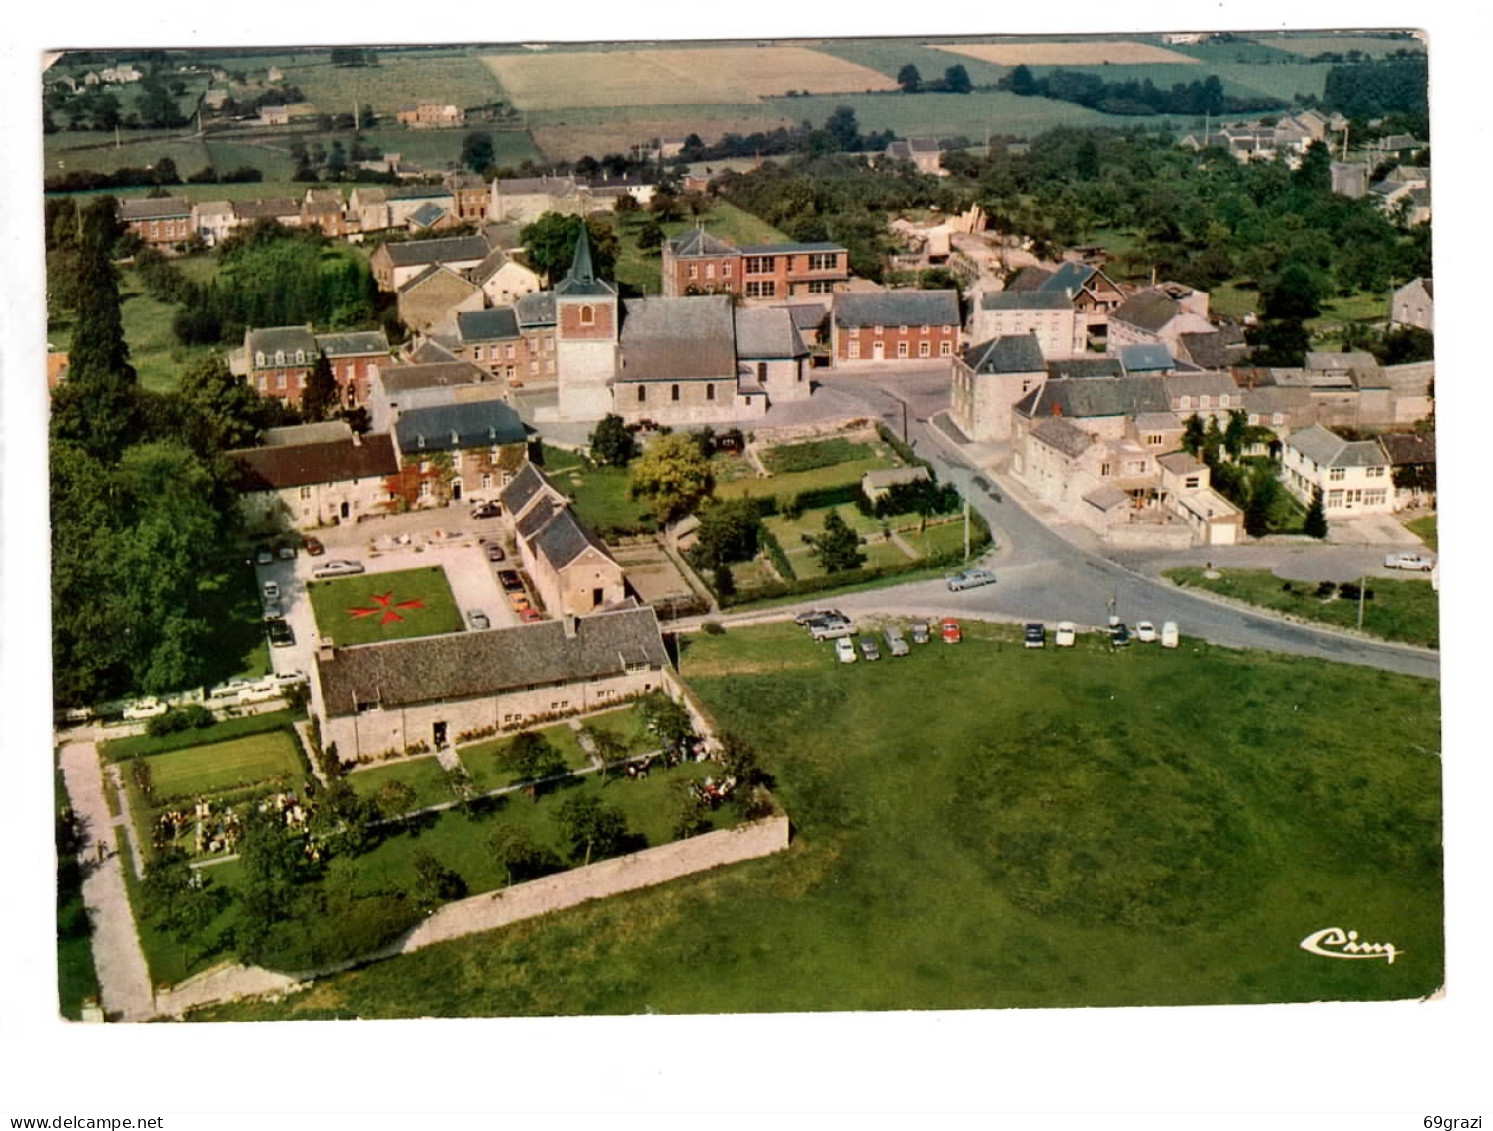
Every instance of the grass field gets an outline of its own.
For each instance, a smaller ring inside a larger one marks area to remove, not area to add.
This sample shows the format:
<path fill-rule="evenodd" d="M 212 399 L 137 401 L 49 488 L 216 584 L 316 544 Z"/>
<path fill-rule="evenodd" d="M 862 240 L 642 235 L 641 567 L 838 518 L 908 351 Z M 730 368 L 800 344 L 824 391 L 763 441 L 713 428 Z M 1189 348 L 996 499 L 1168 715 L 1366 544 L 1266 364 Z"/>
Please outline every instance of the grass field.
<path fill-rule="evenodd" d="M 666 237 L 672 237 L 702 222 L 710 233 L 737 246 L 765 243 L 788 242 L 785 235 L 763 220 L 723 200 L 715 200 L 701 216 L 667 222 L 661 225 Z M 616 281 L 645 294 L 659 294 L 661 290 L 661 255 L 657 252 L 646 252 L 638 246 L 638 235 L 646 220 L 646 215 L 638 214 L 632 220 L 617 215 L 611 219 L 620 245 L 615 271 Z"/>
<path fill-rule="evenodd" d="M 874 455 L 823 468 L 761 477 L 736 479 L 716 486 L 717 498 L 731 498 L 776 496 L 781 503 L 806 490 L 837 486 L 858 482 L 866 472 L 900 466 L 900 462 L 878 443 Z"/>
<path fill-rule="evenodd" d="M 1431 514 L 1405 523 L 1406 528 L 1419 537 L 1426 546 L 1433 551 L 1437 550 L 1437 515 Z"/>
<path fill-rule="evenodd" d="M 369 575 L 307 582 L 319 633 L 332 637 L 339 647 L 461 631 L 463 620 L 441 566 L 433 566 Z"/>
<path fill-rule="evenodd" d="M 371 104 L 377 113 L 392 116 L 396 111 L 423 99 L 439 99 L 464 108 L 493 103 L 503 98 L 503 91 L 492 71 L 466 47 L 414 52 L 380 52 L 377 67 L 333 67 L 327 54 L 317 56 L 309 54 L 281 63 L 287 82 L 300 87 L 307 100 L 323 113 L 351 113 L 354 105 Z"/>
<path fill-rule="evenodd" d="M 273 780 L 292 782 L 305 771 L 294 740 L 283 728 L 276 730 L 156 756 L 148 759 L 156 797 L 162 799 L 199 797 Z"/>
<path fill-rule="evenodd" d="M 106 741 L 100 745 L 101 754 L 109 761 L 121 761 L 137 756 L 149 757 L 177 750 L 182 750 L 276 730 L 304 717 L 290 711 L 276 711 L 244 716 L 228 719 L 206 728 L 186 730 L 158 737 L 142 734 Z"/>
<path fill-rule="evenodd" d="M 1325 601 L 1314 596 L 1315 586 L 1308 582 L 1287 583 L 1268 570 L 1219 569 L 1220 578 L 1210 579 L 1195 567 L 1167 570 L 1164 575 L 1179 584 L 1193 586 L 1282 613 L 1342 628 L 1356 628 L 1359 602 L 1338 597 Z M 1383 639 L 1436 648 L 1439 640 L 1439 600 L 1428 579 L 1400 580 L 1369 578 L 1365 586 L 1375 597 L 1364 601 L 1363 632 Z"/>
<path fill-rule="evenodd" d="M 522 780 L 522 776 L 499 766 L 497 761 L 511 741 L 512 735 L 465 747 L 459 751 L 459 757 L 470 774 L 477 789 L 484 792 L 516 784 Z M 591 765 L 590 757 L 582 750 L 572 727 L 566 722 L 534 730 L 537 734 L 550 744 L 570 770 L 584 769 Z"/>
<path fill-rule="evenodd" d="M 1417 53 L 1425 53 L 1424 43 L 1416 39 L 1384 36 L 1344 34 L 1340 35 L 1325 34 L 1316 36 L 1292 34 L 1276 36 L 1262 35 L 1256 37 L 1260 43 L 1296 55 L 1308 57 L 1327 52 L 1345 53 L 1353 49 L 1380 59 L 1402 49 Z"/>
<path fill-rule="evenodd" d="M 948 68 L 957 64 L 964 65 L 971 80 L 976 86 L 993 84 L 1010 71 L 1009 67 L 970 57 L 959 59 L 951 57 L 949 52 L 912 38 L 900 39 L 863 40 L 859 39 L 830 41 L 815 45 L 816 51 L 866 67 L 894 79 L 903 67 L 909 64 L 916 66 L 924 82 L 942 78 Z"/>
<path fill-rule="evenodd" d="M 894 80 L 869 68 L 801 47 L 714 46 L 611 51 L 606 53 L 547 52 L 524 55 L 493 55 L 483 57 L 514 105 L 527 110 L 593 106 L 657 105 L 665 91 L 670 102 L 742 104 L 794 90 L 828 92 L 896 89 Z"/>
<path fill-rule="evenodd" d="M 754 743 L 796 828 L 789 852 L 437 947 L 331 979 L 286 1002 L 219 1009 L 215 1019 L 750 1012 L 1138 1005 L 1389 999 L 1425 995 L 1443 983 L 1439 720 L 1435 684 L 1361 668 L 1213 648 L 1191 641 L 1177 651 L 1138 647 L 1113 655 L 1094 637 L 1072 650 L 1024 651 L 1010 632 L 968 624 L 965 644 L 917 647 L 908 658 L 843 666 L 791 624 L 689 638 L 681 669 L 725 727 Z M 1396 962 L 1330 962 L 1302 951 L 1301 939 L 1334 923 L 1398 947 Z"/>
<path fill-rule="evenodd" d="M 822 124 L 840 105 L 854 109 L 861 132 L 892 130 L 897 136 L 964 137 L 982 143 L 987 128 L 994 136 L 1029 137 L 1060 126 L 1084 127 L 1145 126 L 1148 120 L 1108 115 L 1074 104 L 1045 98 L 1023 97 L 1001 91 L 978 90 L 966 95 L 932 93 L 908 94 L 846 94 L 775 100 L 770 104 L 792 118 Z"/>
<path fill-rule="evenodd" d="M 421 808 L 454 800 L 445 772 L 434 755 L 418 757 L 386 765 L 354 771 L 345 778 L 356 792 L 363 796 L 375 796 L 384 785 L 392 781 L 402 782 L 414 789 L 415 799 L 412 808 Z"/>
<path fill-rule="evenodd" d="M 1089 66 L 1101 64 L 1174 63 L 1193 64 L 1195 60 L 1171 50 L 1152 44 L 1120 40 L 1058 42 L 1035 42 L 1012 40 L 1000 43 L 940 43 L 928 45 L 940 51 L 1003 66 Z"/>

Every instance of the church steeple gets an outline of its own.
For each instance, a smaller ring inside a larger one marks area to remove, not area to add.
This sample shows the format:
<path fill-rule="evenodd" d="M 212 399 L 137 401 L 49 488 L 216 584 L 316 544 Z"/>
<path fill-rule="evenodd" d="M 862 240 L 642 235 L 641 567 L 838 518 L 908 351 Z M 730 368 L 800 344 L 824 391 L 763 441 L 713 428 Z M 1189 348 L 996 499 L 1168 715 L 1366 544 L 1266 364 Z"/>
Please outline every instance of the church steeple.
<path fill-rule="evenodd" d="M 616 295 L 615 287 L 605 281 L 598 278 L 595 271 L 587 226 L 583 220 L 578 234 L 572 262 L 566 276 L 554 287 L 556 295 L 576 295 L 587 296 Z"/>

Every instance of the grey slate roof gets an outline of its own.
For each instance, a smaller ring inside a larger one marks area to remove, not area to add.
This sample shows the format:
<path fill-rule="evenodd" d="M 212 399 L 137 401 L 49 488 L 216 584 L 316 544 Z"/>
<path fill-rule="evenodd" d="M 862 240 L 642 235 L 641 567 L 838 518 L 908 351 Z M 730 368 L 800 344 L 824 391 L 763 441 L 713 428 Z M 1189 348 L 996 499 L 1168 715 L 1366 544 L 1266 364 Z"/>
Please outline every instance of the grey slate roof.
<path fill-rule="evenodd" d="M 558 514 L 566 509 L 566 502 L 547 493 L 538 499 L 515 523 L 515 531 L 518 537 L 526 543 L 541 530 Z"/>
<path fill-rule="evenodd" d="M 464 236 L 386 243 L 381 246 L 395 267 L 403 267 L 469 260 L 480 261 L 486 257 L 490 250 L 485 239 L 477 234 Z"/>
<path fill-rule="evenodd" d="M 526 463 L 500 493 L 499 499 L 505 511 L 511 516 L 519 514 L 534 496 L 542 491 L 554 492 L 555 488 L 539 468 L 531 463 Z"/>
<path fill-rule="evenodd" d="M 717 379 L 736 377 L 735 325 L 731 300 L 726 296 L 718 296 L 654 297 L 627 300 L 621 335 L 623 365 L 618 374 L 618 381 Z"/>
<path fill-rule="evenodd" d="M 541 291 L 521 296 L 513 305 L 520 326 L 526 328 L 541 326 L 553 326 L 556 322 L 556 312 L 553 292 Z"/>
<path fill-rule="evenodd" d="M 795 327 L 801 331 L 817 329 L 828 313 L 827 305 L 820 303 L 793 303 L 781 308 L 789 311 Z"/>
<path fill-rule="evenodd" d="M 735 254 L 738 250 L 731 244 L 708 233 L 701 226 L 679 234 L 669 240 L 670 250 L 675 257 L 684 258 L 727 255 Z"/>
<path fill-rule="evenodd" d="M 1242 362 L 1249 354 L 1249 347 L 1242 341 L 1242 335 L 1235 335 L 1220 331 L 1210 333 L 1192 333 L 1179 335 L 1179 344 L 1194 364 L 1206 369 L 1222 369 Z"/>
<path fill-rule="evenodd" d="M 394 365 L 381 369 L 380 376 L 385 392 L 391 394 L 417 389 L 474 384 L 493 380 L 491 375 L 480 367 L 469 362 L 459 361 Z"/>
<path fill-rule="evenodd" d="M 975 373 L 1002 373 L 1044 372 L 1045 364 L 1041 349 L 1035 337 L 1031 335 L 1005 335 L 966 348 L 962 359 Z"/>
<path fill-rule="evenodd" d="M 588 549 L 594 549 L 610 561 L 611 556 L 605 545 L 581 524 L 569 507 L 560 509 L 529 541 L 532 550 L 547 561 L 552 568 L 558 571 L 566 567 Z"/>
<path fill-rule="evenodd" d="M 347 438 L 329 442 L 265 447 L 232 451 L 226 454 L 240 465 L 239 488 L 245 491 L 273 490 L 394 475 L 399 468 L 391 437 L 386 434 L 370 434 L 358 440 Z"/>
<path fill-rule="evenodd" d="M 1171 369 L 1175 366 L 1169 348 L 1160 343 L 1136 343 L 1121 346 L 1118 351 L 1119 358 L 1127 373 L 1151 372 Z"/>
<path fill-rule="evenodd" d="M 788 307 L 739 307 L 735 311 L 736 353 L 741 359 L 788 359 L 806 356 L 809 351 L 798 331 Z"/>
<path fill-rule="evenodd" d="M 1314 424 L 1289 435 L 1285 442 L 1321 467 L 1364 467 L 1388 464 L 1388 457 L 1377 441 L 1346 441 L 1320 425 Z"/>
<path fill-rule="evenodd" d="M 505 250 L 499 247 L 494 247 L 484 259 L 475 267 L 471 269 L 469 273 L 472 279 L 479 284 L 484 282 L 495 274 L 509 262 L 509 257 Z"/>
<path fill-rule="evenodd" d="M 1118 358 L 1110 357 L 1089 356 L 1064 359 L 1057 359 L 1047 362 L 1048 379 L 1075 378 L 1116 378 L 1124 376 L 1124 370 Z"/>
<path fill-rule="evenodd" d="M 398 293 L 402 295 L 411 293 L 441 275 L 445 275 L 457 280 L 469 293 L 480 291 L 479 287 L 460 272 L 452 269 L 443 263 L 431 263 L 398 287 Z"/>
<path fill-rule="evenodd" d="M 960 325 L 958 295 L 954 290 L 902 290 L 876 293 L 842 293 L 834 295 L 833 304 L 834 320 L 839 326 L 856 327 L 880 325 Z"/>
<path fill-rule="evenodd" d="M 1134 294 L 1111 313 L 1110 318 L 1153 332 L 1159 331 L 1180 312 L 1180 307 L 1175 301 L 1163 294 L 1151 291 Z"/>
<path fill-rule="evenodd" d="M 1051 276 L 1052 272 L 1034 265 L 1021 268 L 1004 289 L 1008 292 L 1026 293 L 1038 291 L 1046 280 Z"/>
<path fill-rule="evenodd" d="M 1216 398 L 1224 396 L 1240 397 L 1240 389 L 1227 372 L 1207 371 L 1194 373 L 1175 374 L 1162 378 L 1167 394 L 1171 397 L 1188 396 L 1195 397 L 1208 396 Z"/>
<path fill-rule="evenodd" d="M 575 250 L 567 274 L 554 288 L 555 295 L 568 297 L 613 296 L 617 293 L 616 287 L 598 277 L 594 268 L 588 230 L 583 222 L 579 228 Z"/>
<path fill-rule="evenodd" d="M 422 205 L 409 215 L 408 220 L 419 226 L 428 227 L 438 221 L 440 217 L 446 214 L 447 210 L 434 202 L 429 202 Z"/>
<path fill-rule="evenodd" d="M 266 366 L 285 364 L 314 364 L 317 356 L 317 341 L 308 326 L 292 326 L 288 327 L 271 327 L 251 329 L 246 332 L 245 346 L 250 364 L 255 364 L 255 355 L 262 350 L 266 355 Z M 276 362 L 273 355 L 278 351 L 285 351 L 286 362 Z M 294 356 L 297 350 L 304 352 L 305 362 L 295 363 Z"/>
<path fill-rule="evenodd" d="M 535 686 L 583 682 L 618 675 L 641 666 L 660 670 L 669 664 L 652 607 L 643 606 L 596 613 L 576 621 L 571 637 L 562 621 L 547 621 L 507 628 L 384 642 L 337 650 L 331 661 L 318 661 L 317 674 L 328 716 L 341 717 L 355 714 L 360 707 L 395 708 L 496 695 Z"/>
<path fill-rule="evenodd" d="M 1121 377 L 1112 379 L 1069 379 L 1049 380 L 1022 398 L 1015 406 L 1015 412 L 1030 419 L 1053 416 L 1081 419 L 1099 417 L 1132 416 L 1145 412 L 1170 412 L 1171 402 L 1164 384 L 1167 379 L 1158 377 Z"/>
<path fill-rule="evenodd" d="M 264 218 L 272 218 L 277 219 L 293 215 L 299 216 L 299 206 L 297 202 L 288 198 L 268 198 L 255 200 L 237 200 L 232 202 L 234 213 L 240 221 L 252 221 Z"/>
<path fill-rule="evenodd" d="M 1436 463 L 1436 444 L 1435 431 L 1423 433 L 1386 433 L 1380 436 L 1379 440 L 1387 455 L 1392 466 L 1400 466 Z"/>
<path fill-rule="evenodd" d="M 394 432 L 400 451 L 406 455 L 422 452 L 438 452 L 527 443 L 527 431 L 517 413 L 502 400 L 480 400 L 404 410 L 395 424 Z"/>
<path fill-rule="evenodd" d="M 1082 500 L 1102 511 L 1108 511 L 1124 505 L 1130 503 L 1130 496 L 1112 484 L 1105 483 L 1082 496 Z"/>
<path fill-rule="evenodd" d="M 1075 262 L 1066 262 L 1040 283 L 1040 292 L 1077 295 L 1098 273 L 1097 268 L 1091 265 Z"/>
<path fill-rule="evenodd" d="M 1202 470 L 1206 465 L 1186 451 L 1174 451 L 1157 457 L 1158 464 L 1175 474 L 1183 475 Z"/>
<path fill-rule="evenodd" d="M 1072 310 L 1072 298 L 1060 291 L 1016 291 L 1008 289 L 1001 291 L 984 293 L 981 297 L 981 310 Z"/>
<path fill-rule="evenodd" d="M 842 245 L 831 242 L 788 242 L 784 243 L 753 245 L 745 245 L 737 248 L 742 254 L 755 256 L 768 255 L 838 252 L 847 251 Z"/>
<path fill-rule="evenodd" d="M 373 331 L 318 334 L 315 339 L 322 352 L 329 357 L 361 356 L 375 354 L 382 355 L 390 353 L 389 343 L 384 330 Z"/>
<path fill-rule="evenodd" d="M 494 341 L 519 338 L 520 334 L 517 316 L 512 307 L 497 307 L 478 311 L 458 312 L 456 316 L 457 332 L 462 343 Z"/>
<path fill-rule="evenodd" d="M 422 341 L 412 349 L 408 350 L 405 364 L 421 364 L 454 363 L 460 360 L 450 347 L 446 345 L 443 339 L 432 336 Z"/>
<path fill-rule="evenodd" d="M 192 204 L 184 198 L 162 197 L 160 198 L 140 198 L 121 201 L 119 207 L 119 219 L 124 222 L 185 217 L 191 214 Z"/>
<path fill-rule="evenodd" d="M 1138 432 L 1163 432 L 1173 430 L 1182 430 L 1184 426 L 1182 420 L 1173 412 L 1148 412 L 1137 414 L 1133 421 Z"/>
<path fill-rule="evenodd" d="M 1093 437 L 1070 421 L 1061 417 L 1050 417 L 1041 421 L 1030 430 L 1030 436 L 1059 451 L 1071 458 L 1075 458 L 1083 454 L 1093 442 Z"/>

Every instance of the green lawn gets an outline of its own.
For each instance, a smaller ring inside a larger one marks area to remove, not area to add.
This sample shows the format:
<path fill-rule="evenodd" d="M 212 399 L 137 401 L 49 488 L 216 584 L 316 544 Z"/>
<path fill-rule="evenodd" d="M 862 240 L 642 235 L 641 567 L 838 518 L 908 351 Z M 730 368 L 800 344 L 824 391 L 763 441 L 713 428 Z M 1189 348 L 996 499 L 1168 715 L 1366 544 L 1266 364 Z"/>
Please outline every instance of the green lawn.
<path fill-rule="evenodd" d="M 172 799 L 190 799 L 276 780 L 296 787 L 306 771 L 294 739 L 284 728 L 148 758 L 156 797 L 163 802 Z"/>
<path fill-rule="evenodd" d="M 629 498 L 628 491 L 630 476 L 626 469 L 606 467 L 593 467 L 578 455 L 558 449 L 545 447 L 545 470 L 557 487 L 571 498 L 576 516 L 593 530 L 603 531 L 609 528 L 653 528 L 653 520 L 646 506 Z"/>
<path fill-rule="evenodd" d="M 498 758 L 506 749 L 513 736 L 504 737 L 462 748 L 459 753 L 462 762 L 470 774 L 477 789 L 484 792 L 516 784 L 523 779 L 521 775 L 498 766 Z M 548 726 L 534 731 L 547 741 L 560 755 L 566 767 L 572 770 L 585 769 L 591 765 L 591 759 L 581 748 L 572 727 L 567 722 Z"/>
<path fill-rule="evenodd" d="M 142 734 L 105 741 L 100 746 L 101 754 L 109 761 L 122 761 L 139 755 L 149 757 L 171 751 L 203 746 L 279 729 L 305 716 L 289 711 L 277 711 L 231 718 L 205 728 L 180 731 L 157 737 Z"/>
<path fill-rule="evenodd" d="M 1314 596 L 1316 586 L 1308 582 L 1286 582 L 1267 570 L 1220 569 L 1218 579 L 1209 579 L 1197 568 L 1180 568 L 1166 571 L 1164 575 L 1179 584 L 1194 586 L 1271 610 L 1341 628 L 1353 628 L 1357 625 L 1359 602 L 1336 597 L 1325 601 Z M 1364 602 L 1363 632 L 1388 640 L 1436 648 L 1439 640 L 1439 600 L 1428 579 L 1404 580 L 1368 578 L 1366 588 L 1375 595 Z"/>
<path fill-rule="evenodd" d="M 1420 538 L 1427 547 L 1433 551 L 1437 551 L 1437 515 L 1430 514 L 1405 523 L 1406 528 Z"/>
<path fill-rule="evenodd" d="M 916 647 L 908 658 L 842 666 L 791 624 L 689 637 L 681 670 L 725 728 L 754 744 L 796 829 L 789 852 L 559 913 L 338 976 L 281 1003 L 224 1008 L 214 1018 L 377 1017 L 753 1012 L 1248 1003 L 1416 998 L 1443 985 L 1439 708 L 1436 684 L 1359 667 L 1211 647 L 1191 640 L 1179 648 L 1024 650 L 1009 633 L 970 631 L 964 644 Z M 1396 962 L 1331 962 L 1302 951 L 1301 939 L 1333 924 L 1397 946 Z M 480 827 L 453 839 L 449 852 L 474 852 Z"/>
<path fill-rule="evenodd" d="M 416 809 L 451 801 L 454 797 L 445 772 L 434 754 L 376 767 L 358 770 L 349 774 L 346 779 L 356 792 L 363 796 L 375 796 L 384 785 L 392 781 L 402 782 L 414 790 L 415 798 L 412 808 Z"/>
<path fill-rule="evenodd" d="M 765 221 L 724 201 L 716 200 L 699 218 L 692 216 L 660 225 L 668 238 L 695 226 L 698 221 L 713 235 L 739 246 L 755 244 L 786 242 L 788 237 Z M 610 221 L 619 239 L 619 252 L 614 274 L 618 282 L 643 294 L 659 294 L 661 290 L 661 257 L 658 251 L 646 251 L 638 246 L 638 235 L 648 215 L 640 211 L 630 216 L 613 216 Z"/>
<path fill-rule="evenodd" d="M 308 589 L 319 631 L 342 647 L 388 640 L 435 635 L 460 631 L 464 624 L 442 567 L 432 566 L 384 573 L 308 582 Z"/>
<path fill-rule="evenodd" d="M 715 494 L 719 498 L 730 498 L 775 496 L 782 503 L 807 490 L 857 483 L 866 472 L 900 466 L 900 462 L 889 452 L 882 453 L 881 445 L 876 445 L 878 454 L 866 458 L 807 471 L 740 479 L 717 485 Z"/>

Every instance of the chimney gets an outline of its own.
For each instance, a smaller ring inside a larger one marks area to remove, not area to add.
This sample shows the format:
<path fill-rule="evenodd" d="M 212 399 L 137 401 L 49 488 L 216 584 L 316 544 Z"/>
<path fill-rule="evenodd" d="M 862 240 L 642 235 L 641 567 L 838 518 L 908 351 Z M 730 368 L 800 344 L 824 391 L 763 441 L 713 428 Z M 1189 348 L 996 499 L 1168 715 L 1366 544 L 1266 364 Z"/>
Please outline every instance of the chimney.
<path fill-rule="evenodd" d="M 318 641 L 317 656 L 318 663 L 323 665 L 334 661 L 336 653 L 334 643 L 331 637 L 322 636 Z"/>
<path fill-rule="evenodd" d="M 561 619 L 563 625 L 565 638 L 568 640 L 573 640 L 577 638 L 579 618 L 572 614 L 566 614 Z"/>
<path fill-rule="evenodd" d="M 360 433 L 353 429 L 351 437 L 355 448 L 360 448 L 362 444 L 362 438 Z"/>

